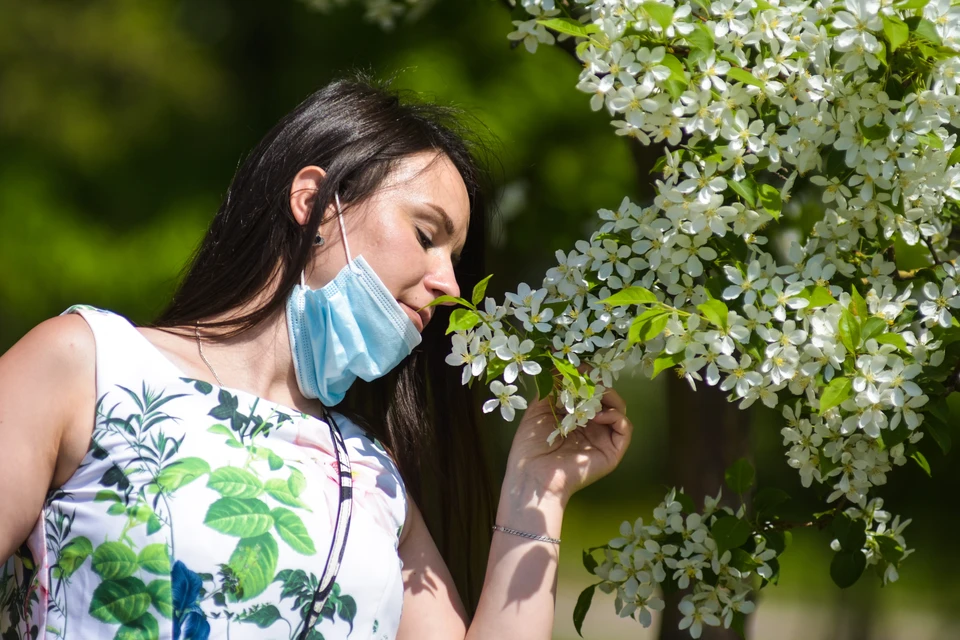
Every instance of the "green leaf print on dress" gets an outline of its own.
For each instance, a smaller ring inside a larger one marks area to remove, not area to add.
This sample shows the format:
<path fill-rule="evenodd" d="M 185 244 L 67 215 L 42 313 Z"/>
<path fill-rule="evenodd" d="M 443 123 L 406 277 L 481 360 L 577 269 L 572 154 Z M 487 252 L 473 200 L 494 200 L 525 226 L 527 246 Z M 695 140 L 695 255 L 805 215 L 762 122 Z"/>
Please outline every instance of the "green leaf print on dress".
<path fill-rule="evenodd" d="M 23 550 L 12 578 L 13 562 L 0 568 L 0 639 L 13 630 L 14 637 L 73 640 L 81 636 L 118 640 L 197 640 L 205 636 L 252 640 L 300 637 L 326 556 L 328 523 L 337 473 L 325 423 L 245 392 L 222 389 L 171 370 L 134 329 L 117 324 L 115 314 L 98 312 L 105 329 L 92 319 L 98 346 L 98 402 L 90 449 L 78 472 L 63 489 L 48 496 L 39 538 L 46 541 Z M 312 640 L 341 640 L 354 631 L 364 638 L 378 618 L 378 636 L 394 632 L 399 615 L 400 592 L 394 570 L 391 540 L 404 511 L 395 469 L 380 457 L 379 447 L 345 419 L 352 432 L 348 441 L 367 501 L 362 508 L 372 517 L 354 522 L 343 573 L 352 582 L 336 583 L 314 627 L 305 634 Z"/>

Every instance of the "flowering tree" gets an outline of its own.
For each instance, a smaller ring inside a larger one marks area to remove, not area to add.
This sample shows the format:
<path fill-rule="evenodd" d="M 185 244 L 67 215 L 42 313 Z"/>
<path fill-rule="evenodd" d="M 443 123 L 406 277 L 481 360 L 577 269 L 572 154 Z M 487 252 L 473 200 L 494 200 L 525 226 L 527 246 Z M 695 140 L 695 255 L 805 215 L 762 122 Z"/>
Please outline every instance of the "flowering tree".
<path fill-rule="evenodd" d="M 608 544 L 584 552 L 584 564 L 600 580 L 583 592 L 573 615 L 578 631 L 596 588 L 615 595 L 616 612 L 649 625 L 664 593 L 683 589 L 681 627 L 697 638 L 706 624 L 742 629 L 752 593 L 779 577 L 778 559 L 794 526 L 828 527 L 834 539 L 830 574 L 840 587 L 850 586 L 872 565 L 884 583 L 896 581 L 901 562 L 910 554 L 902 533 L 909 521 L 885 512 L 876 491 L 894 469 L 911 460 L 931 472 L 917 445 L 926 435 L 946 452 L 950 446 L 946 398 L 958 385 L 960 366 L 960 297 L 952 222 L 960 213 L 960 150 L 957 146 L 960 9 L 946 0 L 691 0 L 685 3 L 626 0 L 520 0 L 524 15 L 507 37 L 534 53 L 540 45 L 567 45 L 584 64 L 576 86 L 589 96 L 590 108 L 609 112 L 616 134 L 667 149 L 654 168 L 656 196 L 647 207 L 624 199 L 616 209 L 601 209 L 599 230 L 558 257 L 538 287 L 523 284 L 502 303 L 486 297 L 484 280 L 452 315 L 453 350 L 447 362 L 461 368 L 464 385 L 480 380 L 494 396 L 482 406 L 510 421 L 526 404 L 515 383 L 525 379 L 558 399 L 559 427 L 550 438 L 563 437 L 595 416 L 603 393 L 629 365 L 652 377 L 672 368 L 692 385 L 717 386 L 742 409 L 758 402 L 782 412 L 784 453 L 806 488 L 819 483 L 830 489 L 823 512 L 807 523 L 781 521 L 777 509 L 790 497 L 775 487 L 758 490 L 750 509 L 719 506 L 720 496 L 707 500 L 701 513 L 681 491 L 672 490 L 649 517 L 626 523 Z M 785 204 L 798 187 L 819 191 L 823 214 L 779 262 L 768 250 L 764 229 L 776 228 Z M 753 488 L 753 468 L 742 460 L 726 471 L 726 486 L 740 495 Z M 909 271 L 898 269 L 896 251 L 924 251 L 928 265 Z"/>

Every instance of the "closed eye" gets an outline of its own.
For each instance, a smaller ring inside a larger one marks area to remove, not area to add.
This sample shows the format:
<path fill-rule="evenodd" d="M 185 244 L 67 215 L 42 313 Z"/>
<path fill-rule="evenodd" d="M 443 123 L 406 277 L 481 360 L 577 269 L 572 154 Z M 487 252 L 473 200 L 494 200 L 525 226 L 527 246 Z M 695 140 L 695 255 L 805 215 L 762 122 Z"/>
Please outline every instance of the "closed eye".
<path fill-rule="evenodd" d="M 432 239 L 425 234 L 421 229 L 417 228 L 418 240 L 423 248 L 426 249 L 432 248 L 434 245 Z"/>

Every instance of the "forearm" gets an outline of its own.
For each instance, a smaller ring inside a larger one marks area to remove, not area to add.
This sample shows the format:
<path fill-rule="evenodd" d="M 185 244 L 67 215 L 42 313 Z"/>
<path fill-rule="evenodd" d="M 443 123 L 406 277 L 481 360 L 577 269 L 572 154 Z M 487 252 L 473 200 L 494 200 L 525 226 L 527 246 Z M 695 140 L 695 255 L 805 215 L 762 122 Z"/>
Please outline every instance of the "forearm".
<path fill-rule="evenodd" d="M 467 634 L 467 640 L 510 640 L 514 638 L 528 640 L 551 639 L 554 616 L 559 549 L 558 545 L 496 531 L 493 536 L 483 588 L 477 610 Z M 522 476 L 507 476 L 502 487 L 496 522 L 502 526 L 539 535 L 560 538 L 565 501 L 545 494 Z"/>

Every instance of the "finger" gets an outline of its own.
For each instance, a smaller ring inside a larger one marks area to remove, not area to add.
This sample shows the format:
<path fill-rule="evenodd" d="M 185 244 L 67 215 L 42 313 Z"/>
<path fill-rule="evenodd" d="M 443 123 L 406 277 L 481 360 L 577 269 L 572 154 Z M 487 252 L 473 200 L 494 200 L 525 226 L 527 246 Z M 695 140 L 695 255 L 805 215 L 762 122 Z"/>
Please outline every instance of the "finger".
<path fill-rule="evenodd" d="M 605 389 L 605 391 L 601 401 L 603 405 L 616 408 L 622 413 L 626 414 L 626 404 L 625 402 L 618 392 L 611 388 Z"/>
<path fill-rule="evenodd" d="M 595 417 L 589 422 L 594 422 L 598 424 L 603 424 L 608 425 L 626 417 L 623 412 L 618 409 L 613 407 L 609 407 L 597 413 Z"/>
<path fill-rule="evenodd" d="M 629 419 L 614 410 L 610 410 L 609 415 L 601 414 L 589 422 L 585 430 L 593 442 L 599 442 L 601 438 L 608 438 L 610 442 L 617 451 L 622 451 L 628 446 L 632 436 L 633 426 Z"/>

